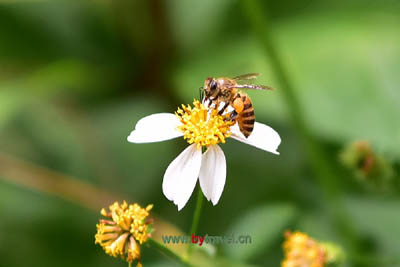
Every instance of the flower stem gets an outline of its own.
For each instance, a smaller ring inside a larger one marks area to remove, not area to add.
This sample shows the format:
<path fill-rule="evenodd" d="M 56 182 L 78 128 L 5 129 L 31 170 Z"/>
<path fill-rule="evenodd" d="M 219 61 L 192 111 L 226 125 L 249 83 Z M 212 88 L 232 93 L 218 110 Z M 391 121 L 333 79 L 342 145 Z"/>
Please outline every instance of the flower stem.
<path fill-rule="evenodd" d="M 192 222 L 190 233 L 189 232 L 190 235 L 198 233 L 197 232 L 201 214 L 203 201 L 204 197 L 202 192 L 200 186 L 198 186 L 197 200 Z M 192 250 L 193 245 L 189 245 L 188 248 L 188 254 L 190 254 Z"/>
<path fill-rule="evenodd" d="M 163 244 L 151 238 L 149 238 L 148 241 L 149 246 L 150 246 L 158 250 L 163 254 L 179 262 L 184 266 L 192 266 L 190 263 L 181 256 L 176 253 Z"/>
<path fill-rule="evenodd" d="M 290 116 L 293 124 L 300 136 L 305 152 L 316 175 L 316 179 L 322 190 L 324 199 L 331 216 L 347 242 L 350 249 L 357 250 L 358 242 L 353 226 L 349 224 L 347 214 L 339 197 L 340 193 L 337 176 L 335 174 L 335 169 L 322 147 L 312 136 L 307 126 L 306 120 L 303 115 L 303 111 L 297 98 L 292 83 L 286 70 L 271 36 L 271 28 L 267 20 L 264 15 L 266 11 L 261 8 L 260 0 L 242 0 L 241 2 L 247 17 L 249 23 L 262 46 L 271 66 L 273 71 L 281 86 L 280 88 Z"/>

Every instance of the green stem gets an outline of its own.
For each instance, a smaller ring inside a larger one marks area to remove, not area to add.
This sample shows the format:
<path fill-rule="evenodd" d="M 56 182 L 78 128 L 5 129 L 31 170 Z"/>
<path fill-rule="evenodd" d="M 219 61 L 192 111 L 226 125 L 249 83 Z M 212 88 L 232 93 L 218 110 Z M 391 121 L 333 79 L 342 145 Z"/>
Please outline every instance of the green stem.
<path fill-rule="evenodd" d="M 180 263 L 184 266 L 192 266 L 190 263 L 181 256 L 176 253 L 163 244 L 151 238 L 149 238 L 148 241 L 149 246 L 150 246 L 158 250 L 163 254 L 175 260 Z"/>
<path fill-rule="evenodd" d="M 200 186 L 198 186 L 198 190 L 197 197 L 196 205 L 193 217 L 193 219 L 190 232 L 189 235 L 196 234 L 197 234 L 199 224 L 202 208 L 203 201 L 204 197 L 202 192 Z M 192 250 L 193 245 L 189 245 L 188 248 L 188 254 L 190 254 Z"/>
<path fill-rule="evenodd" d="M 283 64 L 277 49 L 271 37 L 271 28 L 264 15 L 264 11 L 261 7 L 259 0 L 241 0 L 249 22 L 256 36 L 263 47 L 276 78 L 281 86 L 280 88 L 294 127 L 300 135 L 303 146 L 311 165 L 315 172 L 317 181 L 322 189 L 323 196 L 336 225 L 348 243 L 348 248 L 357 251 L 358 241 L 353 228 L 347 220 L 347 214 L 339 197 L 340 193 L 338 180 L 335 174 L 335 170 L 321 145 L 313 139 L 303 115 L 303 111 L 297 98 L 289 76 Z"/>

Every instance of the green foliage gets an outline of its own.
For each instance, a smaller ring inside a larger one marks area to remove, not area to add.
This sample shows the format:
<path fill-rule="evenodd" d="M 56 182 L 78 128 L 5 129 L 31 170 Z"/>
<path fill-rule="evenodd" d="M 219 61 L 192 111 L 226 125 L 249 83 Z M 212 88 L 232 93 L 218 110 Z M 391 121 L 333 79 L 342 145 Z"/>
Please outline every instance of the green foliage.
<path fill-rule="evenodd" d="M 348 209 L 351 210 L 352 219 L 358 227 L 359 231 L 365 233 L 366 237 L 370 239 L 371 253 L 372 258 L 377 255 L 390 256 L 391 259 L 395 259 L 398 264 L 400 261 L 399 254 L 398 239 L 400 232 L 399 226 L 400 220 L 400 215 L 398 211 L 400 203 L 398 197 L 393 198 L 371 197 L 352 197 L 347 200 Z"/>
<path fill-rule="evenodd" d="M 287 204 L 270 204 L 251 209 L 240 216 L 226 232 L 227 235 L 231 234 L 240 235 L 249 235 L 251 238 L 251 244 L 240 244 L 225 246 L 225 250 L 228 256 L 231 258 L 243 261 L 253 258 L 258 255 L 262 255 L 264 251 L 268 250 L 274 242 L 278 240 L 291 221 L 295 218 L 296 212 L 295 208 L 291 205 Z"/>
<path fill-rule="evenodd" d="M 277 43 L 281 49 L 285 63 L 295 84 L 296 93 L 307 121 L 314 134 L 322 138 L 338 142 L 343 142 L 360 139 L 368 139 L 382 150 L 399 157 L 400 140 L 398 134 L 400 130 L 397 116 L 400 112 L 399 93 L 395 85 L 400 82 L 399 77 L 394 70 L 400 70 L 400 52 L 397 45 L 400 41 L 397 29 L 400 25 L 394 16 L 365 12 L 362 17 L 350 15 L 346 12 L 328 13 L 303 14 L 276 26 Z M 279 86 L 269 72 L 270 67 L 264 58 L 262 49 L 248 36 L 235 40 L 227 37 L 227 42 L 210 44 L 213 48 L 195 56 L 194 60 L 178 69 L 175 83 L 178 93 L 186 99 L 194 96 L 192 89 L 202 82 L 203 78 L 212 75 L 216 76 L 227 75 L 233 76 L 245 72 L 252 72 L 262 70 L 262 75 L 256 82 L 270 85 L 278 89 L 273 92 L 249 92 L 254 99 L 257 114 L 268 114 L 268 119 L 287 121 L 284 104 L 281 100 Z M 378 18 L 382 24 L 375 24 Z M 387 27 L 381 29 L 383 23 Z"/>

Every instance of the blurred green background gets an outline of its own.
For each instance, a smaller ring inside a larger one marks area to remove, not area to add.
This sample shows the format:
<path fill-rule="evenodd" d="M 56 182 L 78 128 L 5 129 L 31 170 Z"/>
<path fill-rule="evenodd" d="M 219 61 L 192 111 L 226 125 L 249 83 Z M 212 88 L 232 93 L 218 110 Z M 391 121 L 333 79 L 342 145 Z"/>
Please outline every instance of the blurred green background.
<path fill-rule="evenodd" d="M 270 33 L 294 88 L 306 124 L 314 141 L 321 145 L 334 174 L 337 190 L 332 198 L 321 183 L 326 177 L 316 177 L 301 141 L 302 134 L 293 125 L 277 78 L 262 46 L 252 30 L 242 2 L 223 0 L 187 1 L 169 0 L 140 1 L 94 0 L 90 1 L 44 0 L 0 0 L 0 266 L 127 266 L 125 262 L 109 257 L 93 242 L 100 209 L 116 200 L 155 205 L 153 212 L 161 219 L 188 233 L 195 204 L 195 194 L 181 212 L 163 196 L 161 188 L 162 178 L 167 166 L 187 145 L 182 139 L 150 144 L 130 144 L 125 140 L 140 117 L 159 112 L 173 112 L 182 103 L 188 104 L 198 97 L 198 90 L 207 76 L 231 76 L 252 72 L 263 73 L 257 82 L 278 88 L 272 92 L 248 92 L 253 100 L 258 121 L 269 125 L 279 132 L 282 139 L 280 157 L 231 140 L 222 146 L 227 159 L 227 183 L 217 206 L 205 202 L 199 229 L 201 234 L 218 235 L 234 233 L 252 235 L 253 245 L 217 245 L 215 257 L 227 259 L 221 265 L 278 266 L 283 257 L 281 246 L 284 229 L 301 230 L 318 239 L 338 243 L 349 255 L 345 266 L 399 266 L 400 234 L 399 162 L 400 158 L 400 2 L 393 0 L 374 1 L 368 0 L 333 1 L 309 0 L 263 1 L 261 13 L 265 15 L 265 30 Z M 367 179 L 360 180 L 340 163 L 339 155 L 344 146 L 355 140 L 368 140 L 376 152 L 395 168 L 392 177 L 383 188 L 371 185 Z M 175 262 L 148 248 L 143 248 L 143 266 L 177 266 Z M 344 217 L 337 220 L 330 208 L 339 206 Z M 158 234 L 170 234 L 162 226 Z M 213 258 L 205 252 L 204 257 Z"/>

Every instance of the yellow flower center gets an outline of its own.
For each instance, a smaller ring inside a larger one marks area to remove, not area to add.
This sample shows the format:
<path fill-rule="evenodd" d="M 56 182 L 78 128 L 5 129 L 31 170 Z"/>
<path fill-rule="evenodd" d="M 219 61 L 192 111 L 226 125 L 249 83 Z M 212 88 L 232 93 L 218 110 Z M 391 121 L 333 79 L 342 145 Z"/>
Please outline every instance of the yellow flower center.
<path fill-rule="evenodd" d="M 316 267 L 324 267 L 326 262 L 326 253 L 323 247 L 316 241 L 305 234 L 300 232 L 294 232 L 294 233 L 287 231 L 285 234 L 286 240 L 283 245 L 284 252 L 285 258 L 282 262 L 281 267 L 299 267 L 303 266 Z"/>
<path fill-rule="evenodd" d="M 108 218 L 107 220 L 101 219 L 99 224 L 97 224 L 97 232 L 95 236 L 95 242 L 101 245 L 107 254 L 116 257 L 120 256 L 124 260 L 126 255 L 126 260 L 130 265 L 133 260 L 140 260 L 140 248 L 137 242 L 141 244 L 147 241 L 147 239 L 150 235 L 148 226 L 150 222 L 146 220 L 153 205 L 148 205 L 145 209 L 136 204 L 128 205 L 125 201 L 121 204 L 116 202 L 109 207 L 109 212 L 102 208 L 101 213 L 103 216 Z M 139 261 L 137 266 L 141 266 Z"/>
<path fill-rule="evenodd" d="M 231 121 L 228 116 L 219 115 L 217 109 L 208 109 L 196 99 L 193 103 L 194 107 L 182 105 L 182 110 L 180 107 L 175 114 L 179 119 L 182 124 L 177 128 L 184 133 L 184 138 L 190 144 L 196 143 L 199 150 L 203 146 L 208 146 L 220 143 L 225 143 L 225 139 L 231 136 L 230 128 L 235 122 Z"/>

